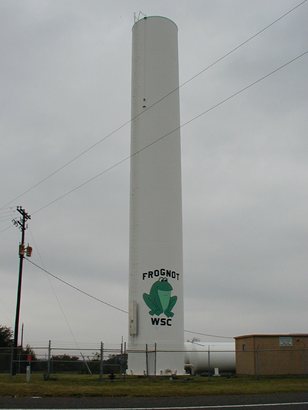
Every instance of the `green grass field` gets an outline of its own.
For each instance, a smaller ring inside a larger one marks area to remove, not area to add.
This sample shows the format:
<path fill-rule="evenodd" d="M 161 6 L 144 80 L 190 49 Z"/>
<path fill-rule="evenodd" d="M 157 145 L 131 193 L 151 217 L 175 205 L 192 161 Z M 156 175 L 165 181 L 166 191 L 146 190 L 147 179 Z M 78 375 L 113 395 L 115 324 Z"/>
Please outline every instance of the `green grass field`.
<path fill-rule="evenodd" d="M 31 376 L 31 381 L 27 384 L 25 375 L 9 376 L 11 375 L 0 375 L 0 396 L 15 396 L 19 397 L 30 396 L 50 397 L 91 396 L 184 396 L 228 394 L 250 394 L 267 393 L 290 392 L 300 392 L 308 390 L 308 377 L 255 378 L 233 377 L 229 378 L 219 377 L 181 377 L 171 380 L 168 378 L 133 378 L 128 376 L 124 379 L 118 378 L 111 382 L 107 377 L 100 381 L 98 376 L 63 374 L 54 375 L 51 380 L 44 381 L 42 374 L 35 374 Z"/>

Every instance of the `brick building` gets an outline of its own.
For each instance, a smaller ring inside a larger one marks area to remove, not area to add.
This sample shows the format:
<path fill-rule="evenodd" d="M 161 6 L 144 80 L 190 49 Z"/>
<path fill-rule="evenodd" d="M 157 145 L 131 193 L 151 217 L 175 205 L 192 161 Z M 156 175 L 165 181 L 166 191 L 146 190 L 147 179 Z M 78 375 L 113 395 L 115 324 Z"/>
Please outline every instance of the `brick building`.
<path fill-rule="evenodd" d="M 299 375 L 308 374 L 308 334 L 257 334 L 255 335 L 247 335 L 235 337 L 236 355 L 236 373 L 240 375 Z"/>

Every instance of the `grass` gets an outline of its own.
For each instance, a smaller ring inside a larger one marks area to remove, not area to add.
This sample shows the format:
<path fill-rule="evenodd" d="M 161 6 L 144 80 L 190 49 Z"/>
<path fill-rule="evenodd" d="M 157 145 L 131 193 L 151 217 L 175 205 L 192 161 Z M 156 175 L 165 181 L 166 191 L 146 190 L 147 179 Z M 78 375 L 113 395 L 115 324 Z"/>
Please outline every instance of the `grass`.
<path fill-rule="evenodd" d="M 100 381 L 98 376 L 63 374 L 56 375 L 50 380 L 44 382 L 42 374 L 35 374 L 31 376 L 31 380 L 28 384 L 24 375 L 11 376 L 9 375 L 0 375 L 0 396 L 14 396 L 18 397 L 33 396 L 47 397 L 100 396 L 141 396 L 145 397 L 156 396 L 187 396 L 227 394 L 251 394 L 266 393 L 289 392 L 299 392 L 308 390 L 308 377 L 259 378 L 237 377 L 228 378 L 220 377 L 179 377 L 173 380 L 159 377 L 155 378 L 133 378 L 128 376 L 125 380 L 119 378 L 112 382 L 107 377 Z"/>

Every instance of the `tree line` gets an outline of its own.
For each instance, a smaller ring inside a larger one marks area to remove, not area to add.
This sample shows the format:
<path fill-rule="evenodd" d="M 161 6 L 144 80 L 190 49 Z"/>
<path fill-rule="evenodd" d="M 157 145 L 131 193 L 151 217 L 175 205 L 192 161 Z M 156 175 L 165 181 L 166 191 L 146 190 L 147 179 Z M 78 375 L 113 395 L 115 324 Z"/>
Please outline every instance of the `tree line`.
<path fill-rule="evenodd" d="M 0 325 L 0 372 L 8 372 L 11 367 L 12 354 L 13 342 L 13 333 L 12 329 L 6 326 Z M 34 352 L 28 344 L 26 347 L 18 346 L 17 358 L 19 362 L 20 366 L 19 366 L 18 370 L 24 373 L 26 369 L 27 359 L 30 356 L 36 358 Z"/>

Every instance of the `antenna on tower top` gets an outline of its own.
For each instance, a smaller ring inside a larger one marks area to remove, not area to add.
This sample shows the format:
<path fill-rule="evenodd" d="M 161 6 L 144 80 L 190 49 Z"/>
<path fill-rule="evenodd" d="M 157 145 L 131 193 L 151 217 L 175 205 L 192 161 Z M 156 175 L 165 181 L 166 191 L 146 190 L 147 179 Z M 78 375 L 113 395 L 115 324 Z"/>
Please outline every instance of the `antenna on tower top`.
<path fill-rule="evenodd" d="M 134 23 L 135 23 L 140 20 L 140 18 L 144 17 L 145 19 L 147 16 L 147 15 L 141 11 L 137 12 L 139 13 L 135 12 L 134 13 Z"/>

